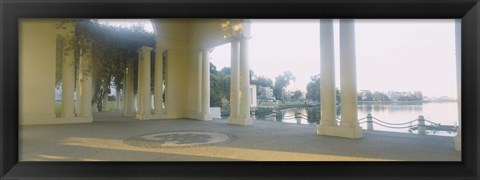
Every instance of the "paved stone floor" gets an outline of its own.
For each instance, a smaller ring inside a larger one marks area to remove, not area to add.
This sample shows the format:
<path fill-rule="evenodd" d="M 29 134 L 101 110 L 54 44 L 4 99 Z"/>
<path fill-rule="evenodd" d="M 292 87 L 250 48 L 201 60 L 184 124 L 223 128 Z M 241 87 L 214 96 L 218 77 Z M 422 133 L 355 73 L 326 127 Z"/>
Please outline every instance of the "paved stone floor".
<path fill-rule="evenodd" d="M 454 150 L 454 137 L 433 136 L 375 131 L 364 131 L 364 137 L 360 139 L 350 139 L 316 135 L 316 127 L 312 125 L 291 124 L 256 120 L 252 126 L 229 125 L 224 119 L 215 119 L 211 121 L 204 121 L 184 119 L 166 120 L 136 120 L 122 117 L 120 112 L 95 112 L 93 123 L 53 125 L 46 125 L 24 126 L 20 128 L 20 161 L 27 161 L 461 161 L 461 153 Z"/>

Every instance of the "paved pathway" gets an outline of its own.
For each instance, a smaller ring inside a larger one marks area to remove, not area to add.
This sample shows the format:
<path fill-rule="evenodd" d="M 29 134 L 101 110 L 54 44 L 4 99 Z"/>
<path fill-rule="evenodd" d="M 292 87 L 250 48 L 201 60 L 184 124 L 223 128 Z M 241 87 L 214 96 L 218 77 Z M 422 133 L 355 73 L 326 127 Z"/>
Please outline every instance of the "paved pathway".
<path fill-rule="evenodd" d="M 143 121 L 124 118 L 116 111 L 95 113 L 95 119 L 94 123 L 75 124 L 23 126 L 20 130 L 20 160 L 33 161 L 53 160 L 58 161 L 203 161 L 352 161 L 461 161 L 461 153 L 454 150 L 454 137 L 430 136 L 374 131 L 364 131 L 364 137 L 360 139 L 349 139 L 316 135 L 316 127 L 312 125 L 293 124 L 255 120 L 254 126 L 241 126 L 228 124 L 226 120 L 216 119 L 209 121 L 190 120 L 186 119 L 166 120 L 151 120 Z"/>

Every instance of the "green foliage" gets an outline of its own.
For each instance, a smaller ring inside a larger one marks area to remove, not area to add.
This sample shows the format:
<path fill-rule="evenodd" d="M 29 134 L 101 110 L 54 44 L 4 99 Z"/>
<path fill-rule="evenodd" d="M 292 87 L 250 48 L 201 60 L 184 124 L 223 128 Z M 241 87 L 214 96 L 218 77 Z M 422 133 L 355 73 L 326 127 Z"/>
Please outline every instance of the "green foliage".
<path fill-rule="evenodd" d="M 390 101 L 389 97 L 385 94 L 377 91 L 375 91 L 372 96 L 373 96 L 373 101 Z"/>
<path fill-rule="evenodd" d="M 123 77 L 127 62 L 130 61 L 136 65 L 138 60 L 138 55 L 137 51 L 140 47 L 145 46 L 153 47 L 155 44 L 155 37 L 153 33 L 146 32 L 141 25 L 129 26 L 111 26 L 98 23 L 98 21 L 93 19 L 68 19 L 57 24 L 57 29 L 62 30 L 66 30 L 70 27 L 74 27 L 71 32 L 64 35 L 63 40 L 64 49 L 71 50 L 75 53 L 75 66 L 78 67 L 79 57 L 80 52 L 87 53 L 89 44 L 87 43 L 92 42 L 92 47 L 91 51 L 92 57 L 91 71 L 81 73 L 92 75 L 94 84 L 94 96 L 91 103 L 97 102 L 101 110 L 103 96 L 108 95 L 112 85 L 119 89 L 123 88 Z"/>
<path fill-rule="evenodd" d="M 273 82 L 271 79 L 261 76 L 255 76 L 255 78 L 253 79 L 251 79 L 251 83 L 256 85 L 257 98 L 260 100 L 265 100 L 267 97 L 265 89 L 262 87 L 268 87 L 273 88 Z M 253 74 L 253 71 L 251 71 L 251 74 Z"/>
<path fill-rule="evenodd" d="M 216 67 L 214 64 L 210 63 L 210 103 L 211 107 L 221 107 L 223 106 L 222 102 L 226 100 L 230 101 L 230 68 L 226 67 L 219 71 L 217 71 Z"/>
<path fill-rule="evenodd" d="M 320 102 L 320 85 L 321 81 L 320 79 L 320 75 L 316 75 L 311 77 L 311 81 L 307 84 L 307 88 L 306 99 L 312 100 L 315 101 Z"/>
<path fill-rule="evenodd" d="M 275 78 L 275 85 L 273 89 L 274 95 L 276 98 L 277 99 L 284 99 L 283 94 L 284 89 L 290 84 L 290 81 L 295 81 L 295 77 L 293 75 L 290 71 L 285 71 L 284 73 L 280 75 Z"/>
<path fill-rule="evenodd" d="M 273 81 L 271 79 L 261 76 L 258 77 L 254 80 L 252 80 L 252 83 L 257 84 L 255 85 L 265 87 L 269 87 L 273 88 Z"/>
<path fill-rule="evenodd" d="M 320 102 L 321 98 L 321 88 L 320 90 L 321 84 L 321 78 L 319 74 L 311 77 L 311 81 L 307 84 L 307 88 L 306 99 L 313 100 L 319 102 Z M 341 93 L 339 89 L 337 88 L 335 88 L 335 94 L 336 104 L 339 104 L 341 101 Z"/>
<path fill-rule="evenodd" d="M 292 98 L 292 99 L 297 100 L 299 100 L 301 98 L 302 94 L 303 93 L 299 90 L 296 90 L 293 95 Z"/>
<path fill-rule="evenodd" d="M 357 95 L 357 100 L 360 101 L 391 101 L 389 97 L 385 94 L 381 92 L 376 91 L 372 93 L 371 91 L 367 90 L 361 90 Z"/>

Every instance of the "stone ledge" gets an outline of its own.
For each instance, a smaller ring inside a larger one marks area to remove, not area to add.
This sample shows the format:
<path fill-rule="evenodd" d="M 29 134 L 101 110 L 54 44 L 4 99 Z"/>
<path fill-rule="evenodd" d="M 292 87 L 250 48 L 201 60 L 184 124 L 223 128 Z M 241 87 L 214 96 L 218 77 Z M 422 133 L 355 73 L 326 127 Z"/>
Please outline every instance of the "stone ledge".
<path fill-rule="evenodd" d="M 317 135 L 323 135 L 340 137 L 349 138 L 361 138 L 362 136 L 363 131 L 360 127 L 354 128 L 349 128 L 338 126 L 325 126 L 317 125 Z"/>
<path fill-rule="evenodd" d="M 253 120 L 250 118 L 236 118 L 230 117 L 229 119 L 228 117 L 228 122 L 229 124 L 242 125 L 253 125 Z"/>

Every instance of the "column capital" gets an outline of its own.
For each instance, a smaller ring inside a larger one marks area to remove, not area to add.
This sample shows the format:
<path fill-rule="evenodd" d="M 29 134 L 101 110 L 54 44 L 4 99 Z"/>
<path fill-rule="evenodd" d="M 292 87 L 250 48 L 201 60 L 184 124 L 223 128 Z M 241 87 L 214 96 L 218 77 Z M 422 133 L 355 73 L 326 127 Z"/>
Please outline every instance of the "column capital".
<path fill-rule="evenodd" d="M 225 21 L 225 23 L 222 23 L 222 30 L 224 33 L 224 37 L 227 41 L 231 41 L 245 39 L 250 39 L 251 37 L 251 20 L 247 19 L 230 19 Z"/>
<path fill-rule="evenodd" d="M 198 48 L 198 51 L 204 53 L 202 52 L 206 52 L 206 51 L 210 53 L 212 51 L 213 51 L 214 48 L 205 47 L 202 47 Z"/>
<path fill-rule="evenodd" d="M 141 52 L 148 52 L 152 50 L 154 48 L 150 47 L 144 46 L 141 47 L 136 51 L 140 53 Z"/>
<path fill-rule="evenodd" d="M 159 50 L 160 52 L 160 53 L 166 48 L 162 47 L 155 47 L 154 51 L 156 52 L 154 53 L 158 53 Z"/>

